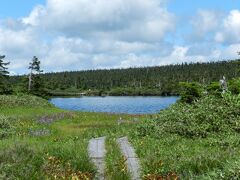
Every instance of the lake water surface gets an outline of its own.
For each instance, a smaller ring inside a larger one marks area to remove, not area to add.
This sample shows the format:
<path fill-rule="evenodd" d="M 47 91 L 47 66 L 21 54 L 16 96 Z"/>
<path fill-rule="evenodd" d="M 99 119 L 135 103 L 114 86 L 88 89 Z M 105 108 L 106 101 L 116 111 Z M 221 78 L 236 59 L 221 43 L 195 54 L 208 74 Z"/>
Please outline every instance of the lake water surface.
<path fill-rule="evenodd" d="M 129 96 L 119 97 L 108 96 L 106 97 L 85 97 L 63 98 L 52 98 L 50 101 L 51 103 L 60 108 L 68 110 L 74 110 L 92 112 L 103 112 L 116 113 L 139 114 L 147 114 L 158 113 L 160 110 L 168 108 L 170 105 L 175 103 L 178 99 L 178 97 L 145 97 L 139 96 L 135 97 Z"/>

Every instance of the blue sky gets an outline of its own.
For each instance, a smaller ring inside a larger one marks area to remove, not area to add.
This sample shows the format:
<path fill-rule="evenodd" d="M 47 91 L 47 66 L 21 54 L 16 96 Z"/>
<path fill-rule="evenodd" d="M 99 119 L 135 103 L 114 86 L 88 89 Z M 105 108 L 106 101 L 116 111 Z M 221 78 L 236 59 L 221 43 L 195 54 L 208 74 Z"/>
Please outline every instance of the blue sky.
<path fill-rule="evenodd" d="M 221 11 L 229 11 L 233 9 L 240 8 L 240 1 L 238 0 L 170 0 L 169 6 L 168 6 L 170 11 L 174 12 L 179 15 L 186 14 L 195 14 L 195 12 L 199 9 L 205 9 Z"/>
<path fill-rule="evenodd" d="M 13 18 L 17 18 L 21 17 L 28 16 L 34 7 L 39 4 L 45 4 L 45 0 L 26 0 L 22 1 L 18 0 L 2 0 L 1 2 L 0 0 L 0 5 L 1 9 L 0 18 L 7 18 L 9 17 Z"/>
<path fill-rule="evenodd" d="M 189 15 L 193 14 L 199 9 L 206 9 L 222 11 L 229 11 L 233 9 L 240 9 L 240 4 L 239 0 L 195 0 L 197 1 L 189 0 L 170 0 L 169 3 L 168 9 L 172 12 L 173 12 L 180 16 L 184 14 Z M 0 5 L 1 9 L 0 18 L 6 18 L 10 17 L 15 18 L 23 17 L 29 15 L 29 14 L 35 6 L 40 4 L 42 5 L 46 4 L 46 0 L 24 0 L 24 4 L 23 5 L 23 1 L 15 0 L 2 0 L 1 2 L 0 0 Z"/>
<path fill-rule="evenodd" d="M 230 10 L 239 6 L 239 2 L 236 0 L 203 0 L 199 1 L 185 0 L 170 0 L 169 6 L 168 8 L 169 10 L 178 14 L 186 13 L 188 14 L 193 13 L 198 9 L 200 8 L 207 9 Z M 26 16 L 30 13 L 35 6 L 40 4 L 44 5 L 46 3 L 45 0 L 24 0 L 24 4 L 23 1 L 15 0 L 2 0 L 4 1 L 0 1 L 1 13 L 1 18 L 5 18 L 10 17 L 16 18 Z"/>
<path fill-rule="evenodd" d="M 19 74 L 28 73 L 27 66 L 32 57 L 36 55 L 41 60 L 43 69 L 47 72 L 52 71 L 77 70 L 107 68 L 120 68 L 174 64 L 184 62 L 203 62 L 238 58 L 236 53 L 240 48 L 240 0 L 132 0 L 93 0 L 89 1 L 83 0 L 26 0 L 22 1 L 16 0 L 2 0 L 0 4 L 1 9 L 0 14 L 0 54 L 6 54 L 6 60 L 11 61 L 10 70 L 12 74 Z"/>

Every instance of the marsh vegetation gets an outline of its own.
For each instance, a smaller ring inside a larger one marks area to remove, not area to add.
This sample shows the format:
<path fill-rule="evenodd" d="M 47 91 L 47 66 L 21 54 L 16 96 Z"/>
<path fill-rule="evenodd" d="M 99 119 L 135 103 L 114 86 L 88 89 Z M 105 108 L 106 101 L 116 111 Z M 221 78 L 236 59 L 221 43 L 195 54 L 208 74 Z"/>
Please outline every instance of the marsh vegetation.
<path fill-rule="evenodd" d="M 89 158 L 87 152 L 88 141 L 94 137 L 106 136 L 106 166 L 105 175 L 107 179 L 128 179 L 129 177 L 124 158 L 121 154 L 119 148 L 116 144 L 116 139 L 120 137 L 127 136 L 133 145 L 140 160 L 142 168 L 142 175 L 143 179 L 172 178 L 174 177 L 192 179 L 202 179 L 206 178 L 221 179 L 236 179 L 240 177 L 239 161 L 240 157 L 240 133 L 239 119 L 240 113 L 240 96 L 229 93 L 219 97 L 212 95 L 202 98 L 190 104 L 183 102 L 179 102 L 158 114 L 148 115 L 136 115 L 101 113 L 71 112 L 58 109 L 51 105 L 47 101 L 37 97 L 31 96 L 0 96 L 1 107 L 0 126 L 1 130 L 0 151 L 0 174 L 1 178 L 6 179 L 27 178 L 31 177 L 37 179 L 46 178 L 55 179 L 68 178 L 91 179 L 95 176 L 96 170 Z M 39 120 L 43 117 L 54 120 L 47 123 L 43 123 Z M 120 117 L 126 121 L 120 125 L 116 122 Z M 30 132 L 38 132 L 43 130 L 49 132 L 36 135 Z M 139 121 L 136 123 L 132 123 L 136 117 Z"/>

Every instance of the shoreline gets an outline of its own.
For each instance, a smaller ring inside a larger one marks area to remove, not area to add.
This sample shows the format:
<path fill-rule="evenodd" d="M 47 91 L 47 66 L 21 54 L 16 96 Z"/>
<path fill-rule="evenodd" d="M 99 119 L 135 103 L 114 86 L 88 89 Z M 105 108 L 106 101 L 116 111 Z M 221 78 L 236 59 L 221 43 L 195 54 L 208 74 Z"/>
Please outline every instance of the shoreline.
<path fill-rule="evenodd" d="M 138 96 L 147 97 L 158 97 L 156 96 L 163 97 L 175 97 L 180 95 L 178 94 L 160 94 L 162 93 L 158 94 L 137 94 L 139 93 L 133 94 L 129 94 L 125 93 L 121 94 L 97 94 L 99 93 L 93 94 L 87 94 L 79 93 L 69 92 L 65 93 L 59 92 L 48 92 L 49 96 L 52 97 L 132 97 L 130 96 L 135 97 L 140 97 Z"/>

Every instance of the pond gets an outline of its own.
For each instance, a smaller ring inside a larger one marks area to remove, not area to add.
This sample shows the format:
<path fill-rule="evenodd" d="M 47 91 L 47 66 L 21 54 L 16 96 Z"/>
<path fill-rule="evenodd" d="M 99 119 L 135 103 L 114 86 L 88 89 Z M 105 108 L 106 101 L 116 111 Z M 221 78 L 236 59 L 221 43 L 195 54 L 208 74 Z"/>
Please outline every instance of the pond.
<path fill-rule="evenodd" d="M 73 110 L 91 112 L 102 112 L 115 113 L 138 114 L 149 114 L 158 113 L 160 110 L 168 108 L 171 105 L 175 103 L 178 99 L 179 98 L 174 96 L 168 97 L 145 97 L 139 96 L 135 97 L 129 96 L 109 96 L 105 97 L 90 97 L 58 98 L 54 98 L 50 99 L 50 102 L 56 106 L 63 109 L 69 110 Z"/>

